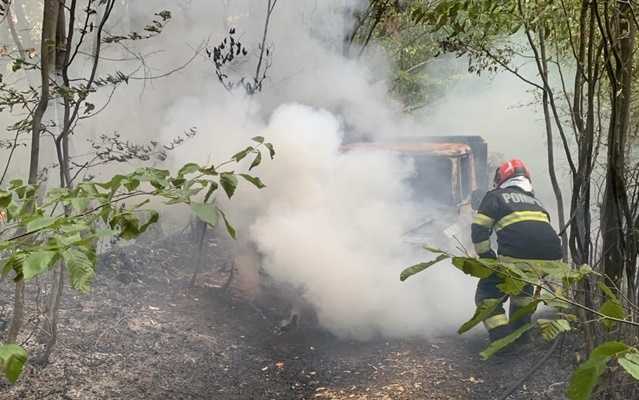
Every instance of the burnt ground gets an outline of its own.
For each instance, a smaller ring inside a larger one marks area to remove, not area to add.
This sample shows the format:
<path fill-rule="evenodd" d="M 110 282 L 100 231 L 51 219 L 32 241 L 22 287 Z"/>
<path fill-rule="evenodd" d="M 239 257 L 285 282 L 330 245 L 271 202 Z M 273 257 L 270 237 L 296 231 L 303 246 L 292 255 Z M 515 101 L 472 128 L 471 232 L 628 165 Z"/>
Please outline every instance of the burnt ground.
<path fill-rule="evenodd" d="M 61 310 L 58 344 L 47 367 L 30 362 L 22 379 L 14 387 L 0 382 L 0 399 L 131 399 L 496 399 L 515 380 L 523 375 L 549 346 L 543 345 L 530 352 L 482 361 L 478 354 L 486 343 L 483 335 L 441 337 L 432 339 L 388 340 L 381 338 L 365 342 L 341 340 L 315 327 L 302 325 L 299 329 L 286 333 L 277 330 L 278 323 L 287 313 L 287 305 L 269 293 L 258 302 L 250 302 L 223 286 L 227 274 L 219 271 L 228 265 L 229 257 L 222 247 L 209 242 L 210 271 L 201 274 L 195 289 L 187 289 L 191 271 L 189 259 L 196 252 L 188 240 L 174 237 L 152 245 L 131 245 L 122 253 L 111 253 L 103 258 L 93 290 L 87 296 L 68 291 Z M 551 358 L 511 399 L 560 399 L 574 358 L 574 353 L 565 346 L 556 351 Z M 27 343 L 32 359 L 39 351 L 32 336 Z M 2 301 L 8 303 L 7 287 L 4 283 Z M 34 323 L 25 326 L 25 335 L 30 336 Z M 38 286 L 30 284 L 31 296 Z"/>

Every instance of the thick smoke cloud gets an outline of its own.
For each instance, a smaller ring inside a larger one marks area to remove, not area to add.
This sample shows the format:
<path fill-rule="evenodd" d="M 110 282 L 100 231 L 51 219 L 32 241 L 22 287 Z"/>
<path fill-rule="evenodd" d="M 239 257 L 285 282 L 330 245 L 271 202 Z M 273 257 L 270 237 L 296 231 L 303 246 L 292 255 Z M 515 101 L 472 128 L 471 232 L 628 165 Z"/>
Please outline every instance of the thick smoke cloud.
<path fill-rule="evenodd" d="M 344 134 L 338 119 L 328 111 L 299 104 L 285 104 L 276 109 L 263 127 L 259 122 L 221 117 L 248 106 L 250 102 L 232 102 L 231 108 L 209 113 L 209 119 L 201 119 L 198 126 L 217 126 L 245 140 L 259 132 L 276 145 L 276 160 L 264 162 L 257 173 L 268 187 L 260 191 L 246 185 L 227 206 L 232 220 L 239 226 L 241 242 L 252 241 L 263 257 L 263 268 L 277 281 L 299 288 L 305 300 L 313 306 L 322 325 L 336 334 L 363 339 L 376 334 L 395 336 L 431 334 L 449 329 L 472 312 L 472 281 L 443 265 L 405 283 L 399 282 L 398 275 L 402 268 L 428 257 L 422 250 L 403 241 L 403 234 L 419 223 L 423 204 L 413 203 L 407 179 L 414 173 L 413 164 L 389 153 L 364 151 L 344 152 L 340 150 Z M 178 159 L 194 157 L 197 149 L 206 148 L 206 141 L 199 137 L 174 154 Z M 175 107 L 170 116 L 198 114 L 198 107 L 209 108 L 208 102 L 198 105 L 188 101 Z M 243 116 L 254 116 L 249 110 Z"/>
<path fill-rule="evenodd" d="M 346 336 L 367 337 L 375 333 L 398 335 L 431 333 L 461 317 L 456 313 L 449 314 L 438 306 L 446 303 L 449 289 L 463 289 L 459 275 L 450 270 L 441 270 L 427 278 L 403 285 L 398 279 L 398 272 L 424 255 L 402 241 L 402 234 L 415 224 L 418 206 L 410 202 L 410 189 L 405 182 L 413 171 L 410 164 L 384 152 L 354 152 L 345 154 L 339 151 L 341 133 L 336 119 L 326 112 L 299 105 L 286 105 L 276 110 L 265 133 L 279 145 L 280 157 L 263 171 L 264 178 L 275 184 L 264 197 L 260 213 L 250 227 L 250 235 L 265 256 L 265 267 L 274 277 L 304 289 L 304 296 L 317 310 L 320 323 L 334 332 Z"/>

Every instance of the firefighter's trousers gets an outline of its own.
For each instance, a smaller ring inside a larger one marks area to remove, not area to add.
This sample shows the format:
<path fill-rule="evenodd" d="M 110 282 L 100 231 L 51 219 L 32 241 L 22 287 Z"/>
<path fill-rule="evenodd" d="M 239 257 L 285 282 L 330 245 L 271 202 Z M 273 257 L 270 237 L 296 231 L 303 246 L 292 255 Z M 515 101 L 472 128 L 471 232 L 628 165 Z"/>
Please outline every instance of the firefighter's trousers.
<path fill-rule="evenodd" d="M 502 284 L 502 279 L 498 275 L 494 273 L 488 277 L 480 279 L 478 283 L 475 298 L 476 306 L 486 299 L 500 299 L 501 303 L 494 311 L 492 315 L 483 321 L 484 325 L 489 333 L 491 341 L 497 340 L 502 338 L 531 321 L 532 313 L 516 320 L 511 323 L 503 305 L 506 301 L 510 297 L 509 315 L 512 317 L 519 309 L 528 305 L 533 301 L 533 287 L 527 284 L 518 296 L 509 296 L 501 292 L 497 285 Z"/>

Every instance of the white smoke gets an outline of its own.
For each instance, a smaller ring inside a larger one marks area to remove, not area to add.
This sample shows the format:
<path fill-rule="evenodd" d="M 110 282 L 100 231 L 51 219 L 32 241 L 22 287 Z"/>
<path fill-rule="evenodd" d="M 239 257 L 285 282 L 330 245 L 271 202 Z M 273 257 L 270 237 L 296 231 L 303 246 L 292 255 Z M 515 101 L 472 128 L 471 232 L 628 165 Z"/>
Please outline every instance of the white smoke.
<path fill-rule="evenodd" d="M 233 133 L 233 139 L 210 140 L 211 145 L 226 147 L 225 141 L 241 143 L 260 133 L 276 145 L 276 160 L 262 163 L 257 173 L 268 187 L 260 191 L 246 185 L 232 201 L 225 204 L 234 223 L 239 224 L 241 239 L 253 241 L 264 258 L 262 267 L 275 279 L 301 289 L 304 297 L 314 307 L 323 326 L 338 335 L 361 338 L 377 334 L 394 336 L 431 334 L 449 329 L 472 313 L 472 282 L 445 264 L 403 283 L 399 282 L 399 274 L 403 268 L 431 256 L 403 241 L 403 234 L 419 223 L 418 212 L 423 205 L 413 203 L 407 180 L 414 172 L 412 163 L 387 152 L 355 151 L 345 152 L 340 149 L 344 133 L 337 117 L 327 111 L 300 104 L 284 104 L 277 108 L 262 128 L 256 120 L 255 106 L 249 101 L 232 100 L 230 108 L 211 107 L 208 103 L 198 103 L 188 100 L 175 106 L 168 118 L 174 120 L 183 115 L 206 115 L 198 125 Z M 179 158 L 194 158 L 196 149 L 206 149 L 206 140 L 200 137 L 177 152 Z M 244 110 L 244 118 L 239 118 L 238 110 Z"/>
<path fill-rule="evenodd" d="M 405 284 L 399 282 L 398 275 L 402 269 L 424 256 L 402 241 L 403 233 L 416 224 L 416 205 L 411 203 L 406 179 L 413 173 L 411 165 L 388 153 L 363 151 L 344 153 L 339 150 L 341 134 L 336 118 L 326 112 L 299 105 L 287 105 L 279 108 L 273 115 L 266 133 L 279 146 L 278 160 L 261 170 L 265 180 L 275 183 L 264 195 L 262 210 L 250 228 L 251 236 L 266 257 L 264 266 L 274 277 L 305 289 L 305 298 L 316 307 L 320 321 L 326 328 L 344 336 L 367 337 L 376 333 L 387 335 L 412 335 L 432 333 L 460 320 L 460 310 L 468 311 L 471 302 L 451 312 L 445 304 L 467 300 L 469 293 L 457 292 L 465 286 L 460 275 L 443 266 L 435 273 Z M 448 297 L 455 292 L 460 296 L 454 299 Z"/>

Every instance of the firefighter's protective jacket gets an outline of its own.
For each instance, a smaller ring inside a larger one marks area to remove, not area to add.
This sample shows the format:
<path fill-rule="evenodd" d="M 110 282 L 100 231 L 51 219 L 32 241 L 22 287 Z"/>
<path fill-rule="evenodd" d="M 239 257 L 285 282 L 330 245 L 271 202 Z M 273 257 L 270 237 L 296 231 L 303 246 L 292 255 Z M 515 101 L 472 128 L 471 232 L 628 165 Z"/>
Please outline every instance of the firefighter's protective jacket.
<path fill-rule="evenodd" d="M 518 187 L 514 186 L 492 190 L 487 194 L 482 201 L 471 227 L 472 242 L 479 257 L 486 258 L 497 258 L 491 247 L 490 237 L 492 232 L 496 232 L 498 248 L 497 253 L 502 256 L 525 259 L 557 260 L 562 258 L 561 242 L 558 236 L 550 224 L 550 216 L 541 203 L 535 198 L 533 194 Z"/>

